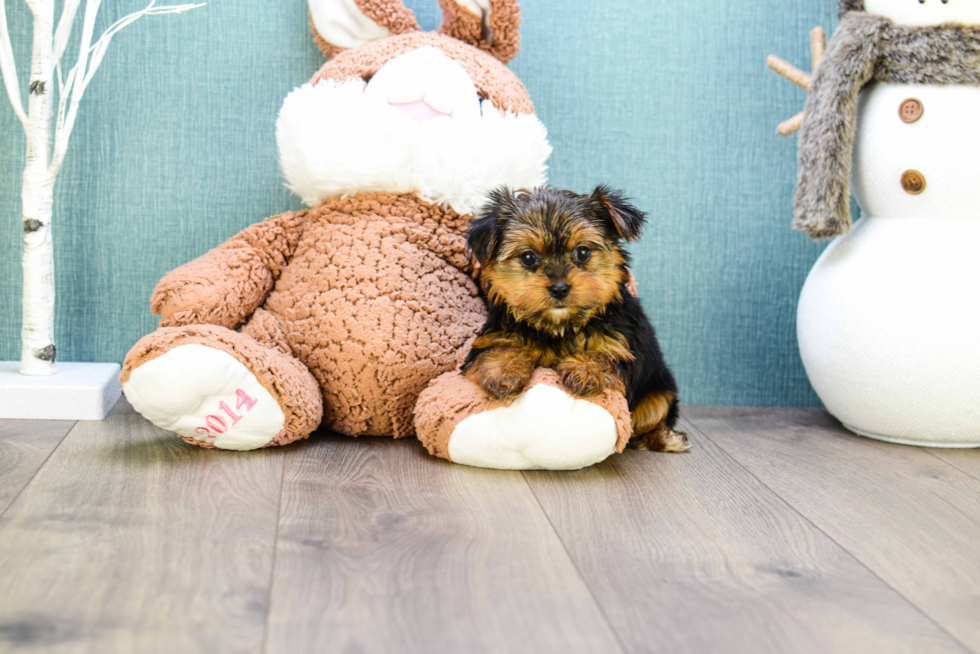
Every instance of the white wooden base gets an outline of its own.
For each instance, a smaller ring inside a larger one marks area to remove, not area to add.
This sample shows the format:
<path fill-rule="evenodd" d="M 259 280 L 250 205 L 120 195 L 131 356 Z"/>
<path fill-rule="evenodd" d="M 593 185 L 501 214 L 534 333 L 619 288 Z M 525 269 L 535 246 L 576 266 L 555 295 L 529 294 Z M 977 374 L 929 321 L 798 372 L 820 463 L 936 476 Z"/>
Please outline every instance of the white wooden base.
<path fill-rule="evenodd" d="M 48 376 L 28 376 L 19 374 L 20 362 L 0 362 L 0 419 L 87 420 L 103 420 L 121 396 L 121 388 L 119 381 L 120 365 L 113 363 L 56 363 L 56 374 Z"/>

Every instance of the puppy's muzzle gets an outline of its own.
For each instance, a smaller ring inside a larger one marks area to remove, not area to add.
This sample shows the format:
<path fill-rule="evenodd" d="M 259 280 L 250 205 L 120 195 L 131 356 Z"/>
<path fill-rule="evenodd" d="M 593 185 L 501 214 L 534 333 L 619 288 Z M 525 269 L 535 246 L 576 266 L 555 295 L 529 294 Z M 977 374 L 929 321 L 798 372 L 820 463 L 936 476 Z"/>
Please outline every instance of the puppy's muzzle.
<path fill-rule="evenodd" d="M 551 297 L 556 300 L 561 300 L 567 297 L 570 293 L 571 287 L 567 282 L 556 282 L 548 287 L 548 291 Z"/>

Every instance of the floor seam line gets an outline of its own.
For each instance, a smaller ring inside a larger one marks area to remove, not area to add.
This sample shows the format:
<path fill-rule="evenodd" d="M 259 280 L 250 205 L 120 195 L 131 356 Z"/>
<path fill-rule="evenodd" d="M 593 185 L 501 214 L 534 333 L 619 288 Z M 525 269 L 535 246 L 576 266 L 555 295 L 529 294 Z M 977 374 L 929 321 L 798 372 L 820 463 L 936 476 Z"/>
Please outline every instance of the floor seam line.
<path fill-rule="evenodd" d="M 921 447 L 920 448 L 938 460 L 944 463 L 975 480 L 980 481 L 980 477 L 968 471 L 964 470 L 954 463 L 947 460 L 942 457 L 937 453 L 933 451 L 933 448 Z"/>
<path fill-rule="evenodd" d="M 968 472 L 934 454 L 930 449 L 922 446 L 912 446 L 925 453 L 930 455 L 941 464 L 947 466 L 960 474 L 965 475 L 968 482 L 980 482 L 980 479 L 978 479 Z M 952 505 L 943 498 L 940 498 L 947 507 L 969 521 L 980 526 L 980 521 L 975 517 L 966 513 L 958 507 Z"/>
<path fill-rule="evenodd" d="M 574 570 L 578 575 L 607 626 L 623 654 L 629 654 L 630 650 L 626 646 L 608 615 L 596 596 L 594 591 L 577 564 L 557 530 L 550 516 L 541 503 L 524 471 L 520 471 L 522 478 L 556 538 L 560 544 Z"/>
<path fill-rule="evenodd" d="M 712 438 L 689 418 L 685 421 L 692 427 L 704 438 L 710 441 L 728 458 L 775 496 L 780 501 L 843 551 L 849 557 L 885 586 L 890 589 L 910 606 L 960 647 L 968 654 L 980 654 L 980 653 L 968 646 L 939 623 L 921 607 L 884 579 L 841 543 L 816 524 L 805 514 L 736 459 L 720 444 Z"/>
<path fill-rule="evenodd" d="M 280 488 L 277 507 L 276 527 L 273 544 L 273 551 L 269 579 L 267 599 L 267 610 L 261 651 L 265 654 L 268 650 L 269 644 L 270 628 L 270 624 L 272 612 L 272 599 L 277 559 L 280 528 L 285 480 L 285 476 L 288 452 L 281 452 L 282 460 L 282 467 L 280 483 Z"/>
<path fill-rule="evenodd" d="M 53 455 L 61 446 L 70 434 L 77 428 L 79 421 L 75 421 L 74 423 L 61 438 L 56 446 L 51 450 L 31 476 L 18 492 L 14 496 L 6 507 L 0 513 L 0 519 L 2 519 L 6 513 L 16 502 L 25 491 L 33 482 L 42 469 L 44 468 Z"/>

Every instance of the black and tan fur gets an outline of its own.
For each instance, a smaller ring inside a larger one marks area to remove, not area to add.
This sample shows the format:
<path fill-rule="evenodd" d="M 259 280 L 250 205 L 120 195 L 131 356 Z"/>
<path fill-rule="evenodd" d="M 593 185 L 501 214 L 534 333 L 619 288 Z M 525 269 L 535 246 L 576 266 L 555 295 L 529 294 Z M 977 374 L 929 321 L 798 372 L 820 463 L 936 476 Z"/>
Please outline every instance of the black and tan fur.
<path fill-rule="evenodd" d="M 494 399 L 511 399 L 522 392 L 536 366 L 553 367 L 570 393 L 588 398 L 612 388 L 626 394 L 633 426 L 632 448 L 683 453 L 688 447 L 686 435 L 673 429 L 678 418 L 677 385 L 663 358 L 656 336 L 637 298 L 627 291 L 629 256 L 621 244 L 638 238 L 646 217 L 619 194 L 601 186 L 588 196 L 544 188 L 514 193 L 503 190 L 494 192 L 485 211 L 469 225 L 468 242 L 481 265 L 481 282 L 489 303 L 489 316 L 463 367 L 464 373 Z"/>

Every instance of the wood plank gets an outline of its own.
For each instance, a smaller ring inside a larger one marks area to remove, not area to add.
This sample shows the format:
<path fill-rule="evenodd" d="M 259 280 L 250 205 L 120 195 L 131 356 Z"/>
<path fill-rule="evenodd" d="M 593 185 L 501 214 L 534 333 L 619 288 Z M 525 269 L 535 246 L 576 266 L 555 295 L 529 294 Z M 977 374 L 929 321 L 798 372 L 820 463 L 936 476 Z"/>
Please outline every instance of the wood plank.
<path fill-rule="evenodd" d="M 0 517 L 2 515 L 76 423 L 71 421 L 0 420 Z"/>
<path fill-rule="evenodd" d="M 187 445 L 149 424 L 122 399 L 105 422 L 79 422 L 0 521 L 0 650 L 22 652 L 209 652 L 257 652 L 261 650 L 272 564 L 283 458 L 280 449 L 248 453 L 209 451 Z"/>
<path fill-rule="evenodd" d="M 817 409 L 705 409 L 692 413 L 692 421 L 707 436 L 891 586 L 967 647 L 980 653 L 980 482 L 919 448 L 882 443 L 852 435 L 824 411 Z"/>
<path fill-rule="evenodd" d="M 963 652 L 957 644 L 918 611 L 706 439 L 694 435 L 692 452 L 681 456 L 629 451 L 590 469 L 571 474 L 525 473 L 531 486 L 627 650 L 631 652 L 849 652 Z"/>
<path fill-rule="evenodd" d="M 944 449 L 932 448 L 927 450 L 931 454 L 976 479 L 980 480 L 980 448 L 972 449 Z"/>
<path fill-rule="evenodd" d="M 301 444 L 302 455 L 287 460 L 270 615 L 269 653 L 328 652 L 468 653 L 619 652 L 621 648 L 519 472 L 483 470 L 454 465 L 428 456 L 417 441 L 332 437 Z"/>

